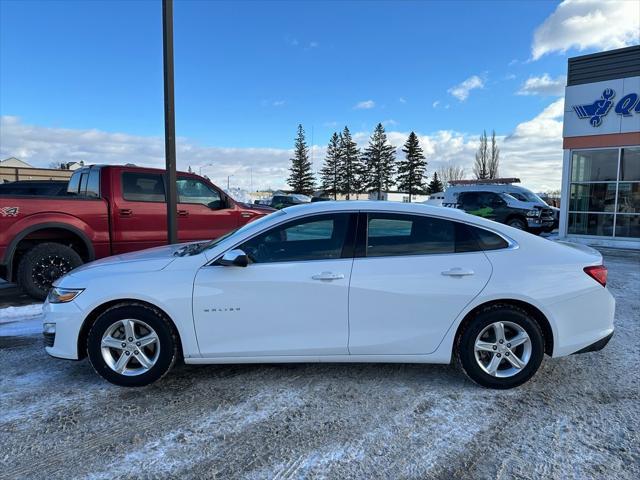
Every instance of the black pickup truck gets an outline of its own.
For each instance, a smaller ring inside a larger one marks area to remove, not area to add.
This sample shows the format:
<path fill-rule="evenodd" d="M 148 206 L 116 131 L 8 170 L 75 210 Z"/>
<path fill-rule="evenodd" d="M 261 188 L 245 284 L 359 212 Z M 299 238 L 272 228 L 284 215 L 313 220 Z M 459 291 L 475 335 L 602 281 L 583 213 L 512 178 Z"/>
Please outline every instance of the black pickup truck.
<path fill-rule="evenodd" d="M 468 213 L 499 222 L 521 230 L 525 230 L 536 234 L 553 230 L 555 219 L 552 208 L 543 208 L 523 202 L 508 194 L 485 191 L 472 191 L 470 192 L 462 192 L 458 194 L 456 207 L 462 209 Z"/>

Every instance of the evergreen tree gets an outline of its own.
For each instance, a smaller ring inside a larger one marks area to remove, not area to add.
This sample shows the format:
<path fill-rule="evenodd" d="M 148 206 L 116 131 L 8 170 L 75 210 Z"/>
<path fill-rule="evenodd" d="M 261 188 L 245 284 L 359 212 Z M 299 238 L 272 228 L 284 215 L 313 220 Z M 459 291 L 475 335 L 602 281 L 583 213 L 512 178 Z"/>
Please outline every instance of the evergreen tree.
<path fill-rule="evenodd" d="M 488 146 L 487 139 L 486 131 L 483 131 L 483 133 L 480 137 L 480 143 L 477 151 L 475 157 L 475 163 L 473 169 L 476 179 L 483 180 L 490 178 Z"/>
<path fill-rule="evenodd" d="M 411 202 L 412 195 L 418 194 L 424 192 L 424 179 L 427 163 L 417 136 L 414 132 L 411 132 L 401 151 L 405 154 L 405 158 L 398 163 L 398 173 L 397 178 L 398 190 L 409 193 L 409 202 Z"/>
<path fill-rule="evenodd" d="M 438 177 L 438 173 L 434 171 L 433 177 L 431 181 L 427 187 L 427 192 L 428 194 L 432 194 L 440 192 L 442 192 L 444 188 L 443 184 Z"/>
<path fill-rule="evenodd" d="M 364 191 L 363 170 L 360 151 L 352 137 L 348 127 L 345 126 L 340 138 L 340 159 L 338 171 L 339 175 L 339 193 L 345 194 L 348 201 L 351 193 L 360 193 Z"/>
<path fill-rule="evenodd" d="M 492 133 L 491 141 L 491 145 L 488 158 L 488 174 L 490 179 L 499 178 L 499 155 L 500 151 L 496 141 L 495 130 Z"/>
<path fill-rule="evenodd" d="M 341 136 L 334 132 L 328 145 L 324 164 L 320 172 L 321 182 L 321 187 L 324 193 L 331 195 L 335 200 L 339 191 L 339 175 L 341 160 Z"/>
<path fill-rule="evenodd" d="M 312 170 L 312 165 L 309 159 L 308 148 L 305 138 L 305 133 L 302 125 L 298 125 L 298 133 L 295 141 L 294 156 L 291 160 L 290 175 L 287 181 L 293 192 L 312 196 L 314 188 L 314 176 Z"/>
<path fill-rule="evenodd" d="M 395 148 L 388 143 L 386 134 L 383 126 L 380 122 L 376 127 L 367 147 L 364 152 L 365 178 L 366 187 L 371 191 L 376 193 L 378 201 L 381 197 L 383 191 L 388 191 L 390 186 L 393 182 L 393 176 L 395 169 Z"/>

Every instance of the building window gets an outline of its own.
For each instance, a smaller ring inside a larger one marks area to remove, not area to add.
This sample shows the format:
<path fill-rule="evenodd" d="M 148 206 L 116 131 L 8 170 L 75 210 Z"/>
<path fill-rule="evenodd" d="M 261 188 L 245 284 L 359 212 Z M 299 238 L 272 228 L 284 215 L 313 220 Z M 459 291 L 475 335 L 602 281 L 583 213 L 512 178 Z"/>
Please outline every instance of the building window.
<path fill-rule="evenodd" d="M 572 151 L 571 182 L 568 203 L 568 234 L 633 238 L 640 238 L 640 147 Z"/>

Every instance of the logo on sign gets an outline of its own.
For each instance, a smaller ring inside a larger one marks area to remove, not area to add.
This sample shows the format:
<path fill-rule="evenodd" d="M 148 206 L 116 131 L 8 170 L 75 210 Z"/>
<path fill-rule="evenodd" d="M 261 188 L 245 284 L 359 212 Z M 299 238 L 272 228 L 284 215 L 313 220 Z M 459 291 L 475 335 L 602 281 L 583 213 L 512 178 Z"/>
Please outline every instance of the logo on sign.
<path fill-rule="evenodd" d="M 580 105 L 575 105 L 572 107 L 579 119 L 588 118 L 590 123 L 593 127 L 597 127 L 601 125 L 603 117 L 607 116 L 613 105 L 612 99 L 615 97 L 615 90 L 608 88 L 603 91 L 601 98 L 590 104 Z M 629 93 L 620 99 L 616 104 L 614 109 L 616 113 L 622 116 L 631 116 L 633 112 L 640 113 L 640 103 L 638 94 L 634 93 Z"/>

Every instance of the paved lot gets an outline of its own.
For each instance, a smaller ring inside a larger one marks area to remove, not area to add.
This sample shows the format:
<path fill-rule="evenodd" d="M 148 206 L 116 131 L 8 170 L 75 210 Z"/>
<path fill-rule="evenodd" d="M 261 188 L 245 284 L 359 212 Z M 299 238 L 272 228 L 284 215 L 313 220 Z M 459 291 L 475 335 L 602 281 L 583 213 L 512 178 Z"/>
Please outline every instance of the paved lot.
<path fill-rule="evenodd" d="M 330 365 L 180 366 L 159 384 L 135 390 L 110 386 L 95 375 L 88 363 L 49 359 L 43 351 L 40 337 L 25 330 L 0 326 L 0 400 L 0 477 L 7 478 L 315 478 L 599 478 L 640 479 L 640 255 L 610 252 L 605 257 L 610 270 L 609 286 L 617 299 L 617 333 L 604 351 L 554 360 L 546 359 L 534 380 L 519 389 L 503 392 L 486 390 L 469 383 L 453 367 L 410 365 Z"/>

